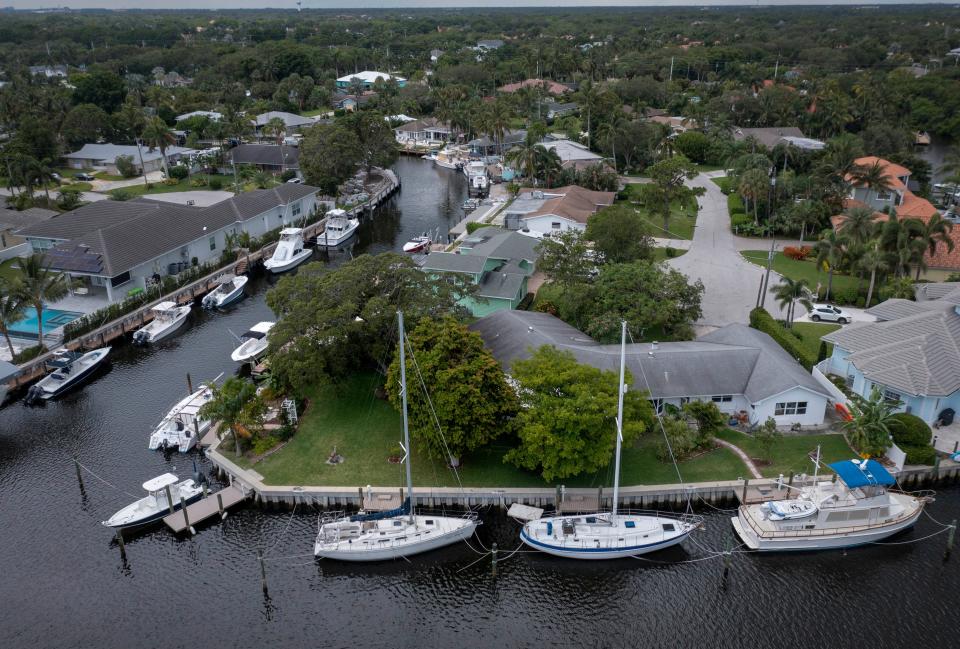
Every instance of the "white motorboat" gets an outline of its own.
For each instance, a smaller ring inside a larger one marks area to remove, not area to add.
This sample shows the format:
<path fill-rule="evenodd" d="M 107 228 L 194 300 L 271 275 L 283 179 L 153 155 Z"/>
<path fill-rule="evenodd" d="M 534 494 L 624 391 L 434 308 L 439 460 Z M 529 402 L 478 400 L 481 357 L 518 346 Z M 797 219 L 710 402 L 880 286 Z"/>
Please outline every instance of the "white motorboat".
<path fill-rule="evenodd" d="M 211 422 L 199 416 L 199 409 L 213 398 L 213 392 L 209 386 L 203 386 L 177 403 L 164 418 L 151 435 L 148 446 L 149 450 L 158 450 L 175 449 L 182 453 L 186 453 L 198 443 L 200 437 L 209 429 Z"/>
<path fill-rule="evenodd" d="M 102 524 L 107 527 L 125 529 L 144 526 L 157 521 L 181 508 L 181 502 L 190 503 L 202 497 L 204 490 L 191 479 L 180 481 L 175 474 L 165 473 L 142 484 L 148 495 L 128 505 L 117 512 Z"/>
<path fill-rule="evenodd" d="M 403 252 L 408 253 L 415 253 L 420 252 L 428 248 L 432 243 L 432 238 L 424 232 L 423 234 L 415 237 L 403 245 Z"/>
<path fill-rule="evenodd" d="M 133 333 L 133 344 L 138 345 L 144 345 L 156 343 L 172 335 L 185 325 L 191 310 L 190 305 L 180 306 L 171 301 L 164 301 L 151 308 L 154 315 L 153 320 Z"/>
<path fill-rule="evenodd" d="M 433 159 L 435 165 L 443 168 L 452 169 L 459 169 L 465 164 L 458 149 L 450 147 L 446 147 L 438 151 Z"/>
<path fill-rule="evenodd" d="M 326 247 L 335 247 L 351 238 L 356 232 L 360 224 L 358 219 L 354 218 L 348 218 L 345 211 L 340 209 L 334 209 L 327 212 L 327 220 L 323 234 L 317 236 L 317 243 Z"/>
<path fill-rule="evenodd" d="M 624 397 L 627 387 L 625 380 L 626 322 L 622 322 L 620 385 L 616 432 L 613 502 L 611 511 L 577 515 L 557 515 L 529 520 L 524 523 L 520 536 L 523 543 L 532 548 L 559 557 L 593 560 L 623 558 L 645 554 L 679 544 L 702 523 L 702 518 L 693 515 L 673 516 L 656 512 L 620 513 L 618 509 Z"/>
<path fill-rule="evenodd" d="M 280 239 L 270 259 L 264 262 L 265 268 L 273 273 L 280 273 L 288 271 L 309 259 L 313 251 L 305 248 L 302 228 L 284 228 L 280 234 Z"/>
<path fill-rule="evenodd" d="M 402 314 L 398 314 L 403 425 L 407 495 L 401 508 L 384 512 L 346 516 L 341 513 L 331 514 L 321 519 L 314 549 L 315 556 L 346 561 L 367 562 L 407 557 L 446 546 L 471 537 L 479 523 L 473 511 L 460 516 L 417 514 L 413 505 L 413 490 L 407 410 L 405 340 Z"/>
<path fill-rule="evenodd" d="M 737 534 L 749 549 L 760 551 L 797 551 L 845 548 L 876 542 L 913 526 L 930 498 L 922 495 L 912 495 L 888 489 L 897 482 L 880 463 L 874 460 L 849 460 L 829 464 L 836 474 L 834 481 L 818 480 L 815 473 L 812 486 L 797 488 L 781 485 L 780 489 L 789 489 L 796 497 L 783 501 L 771 501 L 760 504 L 742 505 L 731 522 Z"/>
<path fill-rule="evenodd" d="M 202 301 L 202 306 L 207 309 L 222 308 L 231 304 L 241 299 L 244 294 L 244 288 L 248 281 L 248 277 L 240 275 L 227 274 L 220 278 L 220 283 L 216 289 L 206 295 Z"/>
<path fill-rule="evenodd" d="M 254 361 L 260 358 L 266 351 L 268 347 L 268 342 L 267 335 L 270 330 L 277 323 L 265 321 L 258 323 L 240 337 L 241 343 L 231 354 L 231 359 L 236 362 L 241 363 L 245 363 Z"/>
<path fill-rule="evenodd" d="M 110 347 L 104 347 L 85 353 L 71 352 L 65 349 L 57 350 L 52 359 L 46 361 L 46 365 L 55 368 L 53 372 L 31 387 L 26 394 L 25 401 L 29 406 L 45 400 L 55 399 L 73 388 L 77 387 L 90 377 L 106 359 L 111 349 Z"/>

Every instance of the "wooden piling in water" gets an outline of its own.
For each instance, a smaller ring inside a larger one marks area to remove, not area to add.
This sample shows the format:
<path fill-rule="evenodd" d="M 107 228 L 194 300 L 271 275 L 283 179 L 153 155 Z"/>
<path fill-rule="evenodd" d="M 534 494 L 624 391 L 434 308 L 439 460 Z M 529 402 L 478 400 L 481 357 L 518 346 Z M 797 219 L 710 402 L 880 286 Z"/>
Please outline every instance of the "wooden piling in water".
<path fill-rule="evenodd" d="M 191 526 L 188 515 L 187 505 L 183 496 L 181 495 L 180 499 L 181 509 L 183 516 L 185 529 L 187 529 L 191 534 L 195 534 L 195 529 Z"/>
<path fill-rule="evenodd" d="M 219 491 L 216 495 L 217 499 L 218 509 L 221 520 L 222 520 L 226 517 L 226 513 L 224 510 L 223 502 L 221 493 Z"/>
<path fill-rule="evenodd" d="M 492 563 L 492 574 L 495 578 L 497 575 L 498 551 L 498 546 L 496 542 L 494 542 L 491 547 Z"/>
<path fill-rule="evenodd" d="M 186 378 L 188 389 L 188 395 L 193 393 L 194 392 L 190 373 L 189 372 L 186 374 Z"/>
<path fill-rule="evenodd" d="M 125 545 L 122 532 L 122 529 L 118 528 L 116 530 L 116 537 L 120 550 L 122 560 L 126 561 Z"/>
<path fill-rule="evenodd" d="M 168 484 L 165 488 L 165 492 L 167 497 L 168 505 L 170 514 L 173 514 L 175 510 L 171 490 Z"/>
<path fill-rule="evenodd" d="M 266 575 L 265 564 L 263 556 L 263 551 L 260 549 L 258 549 L 257 554 L 260 567 L 261 579 L 262 592 L 266 595 L 268 594 L 268 588 Z"/>
<path fill-rule="evenodd" d="M 84 490 L 84 484 L 82 478 L 81 468 L 78 460 L 74 459 L 75 466 L 76 472 L 77 477 L 81 492 L 85 491 Z"/>

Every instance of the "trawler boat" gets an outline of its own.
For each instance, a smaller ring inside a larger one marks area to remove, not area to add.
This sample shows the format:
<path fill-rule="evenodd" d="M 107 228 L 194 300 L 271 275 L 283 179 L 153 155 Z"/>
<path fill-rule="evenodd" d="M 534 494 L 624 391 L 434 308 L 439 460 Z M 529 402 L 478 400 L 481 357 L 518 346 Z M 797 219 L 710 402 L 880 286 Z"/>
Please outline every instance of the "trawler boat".
<path fill-rule="evenodd" d="M 102 525 L 116 529 L 127 529 L 144 526 L 157 521 L 174 511 L 181 509 L 181 500 L 188 504 L 200 498 L 204 490 L 191 479 L 180 481 L 176 474 L 166 473 L 143 483 L 143 489 L 147 491 L 148 495 L 128 505 L 117 512 Z"/>
<path fill-rule="evenodd" d="M 258 323 L 240 337 L 241 343 L 231 354 L 231 359 L 236 362 L 241 363 L 245 363 L 255 361 L 265 353 L 268 347 L 267 335 L 270 330 L 277 323 L 265 321 Z"/>
<path fill-rule="evenodd" d="M 452 169 L 460 169 L 464 164 L 458 149 L 450 147 L 446 147 L 437 152 L 433 160 L 435 165 L 443 168 Z"/>
<path fill-rule="evenodd" d="M 346 561 L 361 562 L 377 561 L 411 556 L 452 544 L 470 537 L 479 523 L 473 511 L 460 516 L 416 514 L 411 496 L 413 491 L 407 411 L 405 341 L 402 314 L 398 314 L 404 447 L 407 451 L 404 461 L 406 468 L 407 495 L 401 507 L 390 511 L 374 513 L 362 513 L 352 516 L 335 513 L 321 519 L 315 543 L 315 556 Z"/>
<path fill-rule="evenodd" d="M 164 301 L 153 307 L 154 317 L 152 321 L 133 333 L 133 344 L 138 345 L 144 345 L 156 343 L 172 335 L 185 325 L 191 310 L 190 305 L 178 306 L 174 301 Z"/>
<path fill-rule="evenodd" d="M 423 251 L 431 245 L 432 241 L 431 237 L 426 234 L 428 233 L 423 233 L 423 234 L 415 237 L 403 245 L 403 252 L 408 253 L 415 253 Z"/>
<path fill-rule="evenodd" d="M 787 487 L 795 497 L 784 501 L 771 501 L 760 504 L 742 505 L 731 522 L 737 534 L 749 549 L 761 551 L 795 551 L 845 548 L 879 541 L 914 525 L 929 497 L 912 495 L 888 489 L 896 483 L 894 477 L 878 462 L 872 459 L 842 461 L 828 465 L 837 474 L 834 481 L 818 481 L 815 473 L 813 485 L 801 488 Z"/>
<path fill-rule="evenodd" d="M 273 273 L 282 273 L 292 269 L 310 258 L 312 250 L 304 248 L 303 232 L 302 228 L 284 228 L 280 234 L 280 239 L 273 253 L 272 257 L 264 262 L 265 268 Z"/>
<path fill-rule="evenodd" d="M 104 347 L 82 354 L 62 349 L 56 351 L 52 359 L 45 363 L 56 370 L 28 389 L 25 399 L 26 405 L 33 405 L 43 401 L 57 398 L 71 389 L 78 386 L 91 376 L 106 359 L 111 349 L 110 347 Z"/>
<path fill-rule="evenodd" d="M 615 465 L 612 511 L 578 515 L 556 515 L 540 519 L 541 510 L 535 509 L 537 515 L 524 523 L 520 536 L 523 543 L 532 548 L 558 557 L 594 560 L 632 557 L 667 548 L 680 543 L 702 523 L 701 517 L 687 515 L 676 517 L 657 512 L 643 513 L 621 513 L 618 509 L 624 397 L 627 387 L 625 380 L 626 322 L 622 322 L 618 415 L 616 422 Z"/>
<path fill-rule="evenodd" d="M 348 218 L 345 211 L 340 209 L 334 209 L 327 212 L 327 220 L 324 232 L 322 235 L 317 236 L 317 243 L 326 247 L 335 247 L 351 238 L 358 229 L 360 224 L 358 219 L 354 218 Z"/>
<path fill-rule="evenodd" d="M 186 453 L 198 443 L 199 439 L 209 428 L 211 421 L 199 417 L 199 409 L 213 398 L 213 391 L 208 385 L 203 387 L 184 398 L 173 407 L 151 435 L 148 446 L 149 450 L 159 450 L 175 449 L 182 453 Z"/>
<path fill-rule="evenodd" d="M 248 281 L 246 276 L 238 276 L 231 274 L 227 274 L 221 278 L 220 283 L 216 289 L 204 297 L 202 301 L 202 307 L 209 309 L 222 308 L 231 304 L 239 300 L 244 294 L 243 290 Z"/>

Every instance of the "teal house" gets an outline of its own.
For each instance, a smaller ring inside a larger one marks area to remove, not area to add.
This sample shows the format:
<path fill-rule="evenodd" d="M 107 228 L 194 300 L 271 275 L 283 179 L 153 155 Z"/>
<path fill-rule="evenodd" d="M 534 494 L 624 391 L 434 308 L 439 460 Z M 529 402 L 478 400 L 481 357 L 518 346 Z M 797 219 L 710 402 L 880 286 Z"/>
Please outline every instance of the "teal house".
<path fill-rule="evenodd" d="M 519 233 L 490 227 L 478 230 L 466 238 L 456 252 L 433 252 L 420 261 L 422 270 L 435 275 L 458 274 L 467 276 L 470 282 L 478 286 L 477 294 L 460 302 L 475 316 L 482 317 L 501 310 L 515 309 L 527 294 L 528 279 L 535 271 L 538 240 Z"/>

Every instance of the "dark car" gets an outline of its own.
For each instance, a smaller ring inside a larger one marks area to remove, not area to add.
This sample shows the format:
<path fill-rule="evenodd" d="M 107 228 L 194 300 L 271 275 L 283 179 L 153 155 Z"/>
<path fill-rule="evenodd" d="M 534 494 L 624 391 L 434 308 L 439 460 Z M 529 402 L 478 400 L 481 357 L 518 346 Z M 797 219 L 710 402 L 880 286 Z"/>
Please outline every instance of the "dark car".
<path fill-rule="evenodd" d="M 89 182 L 94 180 L 94 176 L 90 174 L 86 173 L 78 173 L 73 176 L 76 180 Z"/>

